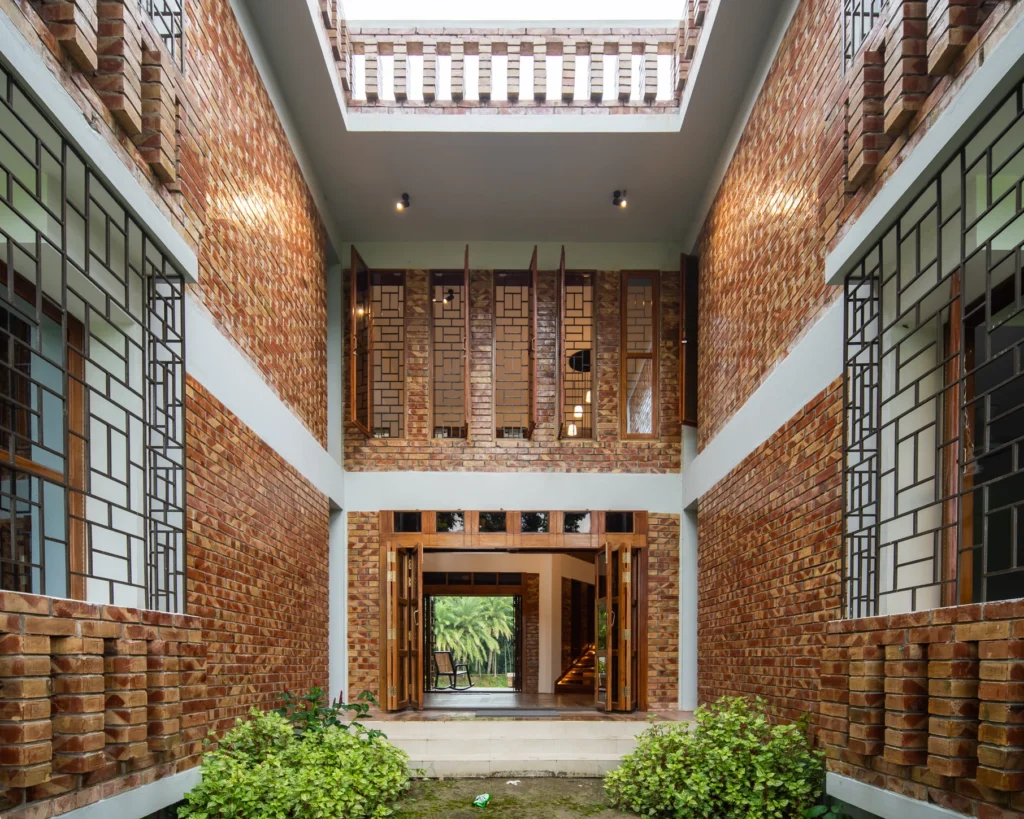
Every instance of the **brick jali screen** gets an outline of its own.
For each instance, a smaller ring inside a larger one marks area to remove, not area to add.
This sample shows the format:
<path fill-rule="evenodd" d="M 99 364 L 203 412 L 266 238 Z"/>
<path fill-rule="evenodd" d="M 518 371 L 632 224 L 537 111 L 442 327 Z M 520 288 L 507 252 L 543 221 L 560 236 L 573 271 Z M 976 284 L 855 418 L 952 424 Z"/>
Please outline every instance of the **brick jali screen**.
<path fill-rule="evenodd" d="M 372 290 L 373 364 L 372 368 L 373 412 L 373 438 L 403 438 L 405 433 L 405 272 L 374 272 Z"/>
<path fill-rule="evenodd" d="M 595 345 L 594 275 L 590 273 L 568 271 L 564 275 L 561 294 L 562 304 L 561 388 L 562 408 L 560 436 L 571 438 L 594 438 L 594 396 L 596 392 Z"/>
<path fill-rule="evenodd" d="M 528 272 L 496 272 L 494 278 L 494 366 L 495 434 L 497 438 L 528 438 L 532 431 L 531 405 L 532 401 L 531 365 L 534 345 L 531 277 Z"/>

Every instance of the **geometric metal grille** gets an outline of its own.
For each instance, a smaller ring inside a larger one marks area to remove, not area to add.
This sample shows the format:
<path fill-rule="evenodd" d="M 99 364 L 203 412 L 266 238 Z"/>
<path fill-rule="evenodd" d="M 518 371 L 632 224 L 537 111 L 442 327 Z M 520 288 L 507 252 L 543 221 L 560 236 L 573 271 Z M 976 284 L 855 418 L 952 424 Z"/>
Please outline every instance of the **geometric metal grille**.
<path fill-rule="evenodd" d="M 624 436 L 654 436 L 657 411 L 656 367 L 657 312 L 655 308 L 658 298 L 658 274 L 644 273 L 623 273 L 622 304 L 622 368 L 621 391 Z"/>
<path fill-rule="evenodd" d="M 531 368 L 532 353 L 531 274 L 527 271 L 515 272 L 495 272 L 494 277 L 494 375 L 493 379 L 496 437 L 504 439 L 527 439 L 531 432 L 531 393 L 532 389 Z"/>
<path fill-rule="evenodd" d="M 562 421 L 561 438 L 594 438 L 594 398 L 596 394 L 595 318 L 594 313 L 594 274 L 568 271 L 564 275 L 562 299 L 562 359 L 561 363 L 562 391 Z"/>
<path fill-rule="evenodd" d="M 118 605 L 182 612 L 185 602 L 184 281 L 152 239 L 70 143 L 66 142 L 11 76 L 0 69 L 0 582 L 3 588 Z"/>
<path fill-rule="evenodd" d="M 850 618 L 1018 597 L 1024 588 L 1024 275 L 1024 86 L 1018 86 L 934 177 L 848 275 L 845 286 L 844 408 L 845 606 Z"/>
<path fill-rule="evenodd" d="M 861 47 L 877 21 L 888 4 L 888 0 L 844 0 L 842 20 L 843 38 L 844 70 L 849 69 Z"/>
<path fill-rule="evenodd" d="M 378 438 L 404 438 L 405 362 L 404 272 L 376 272 L 372 273 L 373 381 L 373 437 Z"/>
<path fill-rule="evenodd" d="M 154 26 L 172 57 L 177 61 L 182 70 L 184 70 L 184 25 L 183 0 L 140 0 L 140 8 L 148 13 L 153 22 Z"/>
<path fill-rule="evenodd" d="M 467 322 L 468 312 L 466 302 L 465 273 L 461 271 L 431 271 L 432 353 L 433 438 L 467 438 L 466 400 L 467 334 Z"/>

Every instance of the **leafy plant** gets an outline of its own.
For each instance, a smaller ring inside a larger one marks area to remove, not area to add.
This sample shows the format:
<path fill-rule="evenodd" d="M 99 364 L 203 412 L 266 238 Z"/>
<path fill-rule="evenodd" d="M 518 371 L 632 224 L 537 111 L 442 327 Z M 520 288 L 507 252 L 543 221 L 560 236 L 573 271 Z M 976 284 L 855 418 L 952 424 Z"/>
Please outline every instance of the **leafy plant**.
<path fill-rule="evenodd" d="M 456 659 L 468 663 L 474 676 L 511 671 L 513 666 L 515 617 L 513 598 L 509 596 L 469 596 L 463 597 L 441 596 L 434 599 L 433 620 L 433 649 L 452 651 Z"/>
<path fill-rule="evenodd" d="M 319 687 L 314 687 L 307 693 L 299 698 L 287 691 L 283 694 L 284 706 L 276 710 L 277 714 L 286 719 L 300 736 L 334 727 L 346 727 L 361 735 L 365 734 L 368 738 L 387 737 L 384 733 L 376 729 L 366 729 L 360 720 L 368 714 L 371 706 L 377 706 L 378 702 L 371 691 L 363 691 L 354 703 L 347 703 L 335 700 L 327 706 L 327 693 Z M 351 719 L 343 720 L 344 714 L 351 714 Z"/>
<path fill-rule="evenodd" d="M 683 723 L 658 723 L 641 735 L 636 750 L 625 758 L 620 768 L 607 775 L 605 789 L 613 804 L 643 816 L 667 819 L 799 819 L 817 803 L 824 784 L 823 755 L 812 748 L 808 734 L 806 718 L 793 725 L 772 724 L 763 701 L 751 702 L 744 698 L 724 698 L 713 704 L 698 708 L 693 726 Z"/>
<path fill-rule="evenodd" d="M 254 708 L 246 721 L 240 720 L 222 739 L 217 750 L 203 757 L 201 782 L 186 795 L 186 805 L 179 810 L 180 819 L 380 819 L 394 815 L 391 806 L 409 786 L 408 756 L 377 733 L 335 722 L 338 712 L 313 703 L 306 696 L 296 710 L 302 715 L 298 726 L 279 711 L 264 713 Z M 309 712 L 319 713 L 315 720 L 308 717 Z"/>
<path fill-rule="evenodd" d="M 847 819 L 847 815 L 844 811 L 845 806 L 841 802 L 837 802 L 831 805 L 817 805 L 804 812 L 804 819 Z"/>

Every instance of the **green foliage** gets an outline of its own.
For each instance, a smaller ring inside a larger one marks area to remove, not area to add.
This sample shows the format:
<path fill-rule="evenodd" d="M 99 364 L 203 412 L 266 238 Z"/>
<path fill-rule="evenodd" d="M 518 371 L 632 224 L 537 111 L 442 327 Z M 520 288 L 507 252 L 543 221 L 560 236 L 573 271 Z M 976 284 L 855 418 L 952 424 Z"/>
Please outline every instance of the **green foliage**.
<path fill-rule="evenodd" d="M 844 811 L 844 806 L 842 803 L 838 802 L 831 805 L 818 805 L 811 808 L 804 812 L 804 819 L 846 819 L 847 815 Z"/>
<path fill-rule="evenodd" d="M 337 722 L 338 711 L 327 709 L 312 720 L 307 714 L 322 706 L 303 697 L 304 705 L 295 708 L 301 715 L 297 726 L 279 712 L 264 713 L 253 708 L 247 721 L 241 721 L 221 740 L 218 750 L 203 756 L 201 783 L 186 795 L 186 805 L 179 810 L 180 819 L 363 819 L 379 819 L 393 815 L 392 805 L 409 788 L 408 756 L 376 733 Z"/>
<path fill-rule="evenodd" d="M 434 599 L 433 618 L 433 642 L 435 650 L 447 650 L 452 652 L 456 661 L 468 663 L 474 675 L 513 670 L 514 616 L 513 598 L 509 596 L 439 596 Z"/>
<path fill-rule="evenodd" d="M 284 706 L 275 712 L 292 724 L 300 737 L 312 732 L 319 732 L 332 727 L 347 727 L 361 734 L 366 734 L 369 738 L 386 737 L 381 731 L 374 729 L 367 729 L 359 720 L 367 715 L 371 707 L 379 704 L 371 691 L 363 691 L 354 703 L 346 703 L 336 700 L 327 706 L 327 693 L 319 687 L 313 687 L 307 694 L 297 697 L 287 691 L 283 694 Z M 351 718 L 347 720 L 342 718 L 347 714 L 351 714 Z"/>
<path fill-rule="evenodd" d="M 613 804 L 643 816 L 664 819 L 800 819 L 819 800 L 824 778 L 822 754 L 811 747 L 805 719 L 793 725 L 772 725 L 763 702 L 736 698 L 725 698 L 697 710 L 695 724 L 667 723 L 655 725 L 640 737 L 636 750 L 625 758 L 620 768 L 608 775 L 604 787 Z"/>

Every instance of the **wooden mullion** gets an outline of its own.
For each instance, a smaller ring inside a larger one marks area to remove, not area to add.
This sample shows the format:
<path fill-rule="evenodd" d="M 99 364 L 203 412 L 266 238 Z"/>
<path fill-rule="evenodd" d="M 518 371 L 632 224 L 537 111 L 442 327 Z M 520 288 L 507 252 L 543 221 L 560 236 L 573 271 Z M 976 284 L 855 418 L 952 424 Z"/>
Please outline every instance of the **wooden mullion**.
<path fill-rule="evenodd" d="M 562 245 L 556 288 L 556 294 L 559 318 L 556 334 L 556 377 L 558 382 L 556 392 L 557 404 L 555 414 L 556 438 L 562 438 L 564 426 L 565 388 L 566 367 L 564 341 L 566 316 L 565 281 L 565 249 Z M 592 404 L 591 415 L 592 438 L 594 431 L 596 414 Z M 596 362 L 592 352 L 591 359 L 591 372 L 595 369 Z M 592 390 L 592 402 L 595 397 Z"/>
<path fill-rule="evenodd" d="M 464 374 L 464 409 L 465 439 L 468 443 L 471 439 L 471 411 L 472 405 L 470 392 L 471 388 L 471 340 L 470 329 L 471 299 L 469 253 L 469 244 L 465 246 L 464 261 Z"/>

